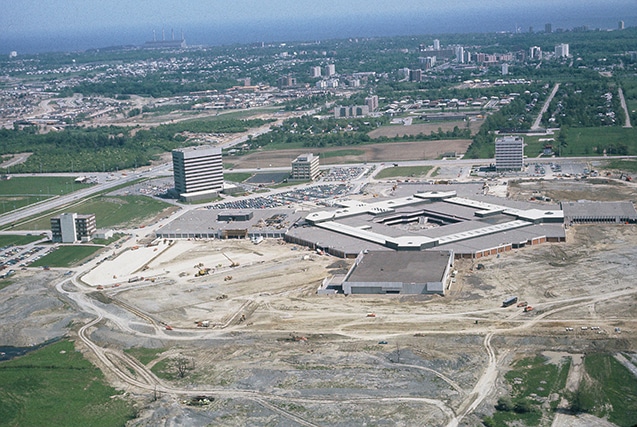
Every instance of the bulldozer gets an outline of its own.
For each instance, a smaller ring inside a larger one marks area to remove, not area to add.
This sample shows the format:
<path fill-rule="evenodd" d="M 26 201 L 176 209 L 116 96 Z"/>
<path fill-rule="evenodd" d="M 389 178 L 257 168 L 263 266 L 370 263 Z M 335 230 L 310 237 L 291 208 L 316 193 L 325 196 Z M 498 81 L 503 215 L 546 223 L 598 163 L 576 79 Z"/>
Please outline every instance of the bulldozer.
<path fill-rule="evenodd" d="M 206 275 L 208 275 L 210 271 L 210 268 L 200 268 L 195 275 L 195 277 L 200 277 Z"/>

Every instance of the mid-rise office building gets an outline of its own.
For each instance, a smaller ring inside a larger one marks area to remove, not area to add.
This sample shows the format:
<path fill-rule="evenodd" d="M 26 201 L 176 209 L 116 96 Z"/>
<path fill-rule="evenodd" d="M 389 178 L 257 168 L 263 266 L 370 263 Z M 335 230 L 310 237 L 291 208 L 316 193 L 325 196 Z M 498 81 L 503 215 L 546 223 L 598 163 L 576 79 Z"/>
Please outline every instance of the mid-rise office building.
<path fill-rule="evenodd" d="M 194 200 L 198 197 L 220 192 L 223 188 L 223 169 L 221 148 L 206 146 L 198 146 L 173 150 L 172 153 L 175 189 L 181 198 L 188 200 Z"/>
<path fill-rule="evenodd" d="M 423 65 L 425 70 L 428 70 L 434 67 L 436 62 L 436 57 L 434 56 L 428 56 L 426 57 L 420 57 L 419 59 L 419 63 Z"/>
<path fill-rule="evenodd" d="M 552 24 L 548 23 L 546 24 L 545 25 L 545 33 L 552 33 Z"/>
<path fill-rule="evenodd" d="M 280 88 L 289 87 L 293 87 L 297 85 L 297 81 L 296 78 L 289 76 L 282 76 L 277 79 L 277 86 Z"/>
<path fill-rule="evenodd" d="M 359 105 L 355 106 L 336 106 L 334 109 L 334 118 L 360 117 L 364 117 L 370 114 L 370 110 L 368 105 Z"/>
<path fill-rule="evenodd" d="M 501 66 L 501 73 L 503 76 L 508 75 L 509 71 L 509 65 L 507 63 L 503 63 Z"/>
<path fill-rule="evenodd" d="M 422 81 L 422 77 L 423 73 L 421 69 L 410 69 L 409 72 L 409 80 L 412 82 L 418 82 Z"/>
<path fill-rule="evenodd" d="M 456 59 L 458 63 L 464 63 L 465 59 L 463 46 L 456 46 L 455 49 L 455 53 Z"/>
<path fill-rule="evenodd" d="M 74 243 L 80 241 L 85 242 L 90 241 L 94 233 L 97 232 L 95 214 L 90 214 L 64 213 L 50 219 L 52 237 L 52 241 L 56 243 Z"/>
<path fill-rule="evenodd" d="M 569 44 L 562 43 L 560 44 L 555 46 L 555 57 L 558 58 L 565 58 L 569 56 Z"/>
<path fill-rule="evenodd" d="M 542 51 L 540 47 L 538 46 L 533 46 L 530 48 L 529 55 L 530 59 L 542 59 Z"/>
<path fill-rule="evenodd" d="M 440 41 L 438 39 L 434 39 L 433 42 L 433 49 L 436 50 L 440 50 Z"/>
<path fill-rule="evenodd" d="M 324 71 L 325 71 L 325 75 L 328 77 L 332 76 L 336 74 L 335 64 L 328 64 L 327 66 L 326 64 Z"/>
<path fill-rule="evenodd" d="M 312 78 L 316 78 L 321 77 L 321 67 L 319 66 L 315 66 L 310 68 L 310 75 Z"/>
<path fill-rule="evenodd" d="M 307 153 L 299 156 L 292 162 L 292 169 L 291 180 L 314 180 L 320 175 L 319 164 L 319 157 L 311 153 Z"/>
<path fill-rule="evenodd" d="M 377 95 L 372 95 L 370 96 L 365 98 L 365 103 L 368 107 L 369 108 L 369 112 L 374 112 L 378 110 L 379 106 L 379 100 Z"/>
<path fill-rule="evenodd" d="M 522 137 L 514 136 L 506 136 L 495 139 L 495 153 L 496 171 L 519 171 L 523 169 L 524 165 L 524 141 Z"/>

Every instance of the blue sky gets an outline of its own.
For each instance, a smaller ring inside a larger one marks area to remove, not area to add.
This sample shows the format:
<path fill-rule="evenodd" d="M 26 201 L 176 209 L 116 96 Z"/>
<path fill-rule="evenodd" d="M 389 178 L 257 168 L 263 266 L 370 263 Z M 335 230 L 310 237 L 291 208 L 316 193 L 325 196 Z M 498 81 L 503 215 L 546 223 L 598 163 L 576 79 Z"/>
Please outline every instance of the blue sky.
<path fill-rule="evenodd" d="M 531 26 L 541 31 L 546 22 L 553 22 L 554 28 L 587 25 L 593 28 L 615 28 L 619 19 L 625 20 L 627 26 L 637 26 L 637 0 L 404 0 L 12 0 L 0 0 L 0 53 L 29 39 L 53 42 L 65 49 L 97 47 L 119 44 L 140 44 L 151 38 L 154 29 L 160 37 L 163 27 L 168 38 L 172 28 L 178 36 L 182 29 L 188 42 L 203 44 L 221 44 L 239 42 L 305 40 L 359 36 L 406 35 L 449 32 L 512 31 L 516 26 L 525 31 Z M 34 43 L 19 49 L 37 51 Z M 88 34 L 99 34 L 101 39 L 88 39 Z"/>

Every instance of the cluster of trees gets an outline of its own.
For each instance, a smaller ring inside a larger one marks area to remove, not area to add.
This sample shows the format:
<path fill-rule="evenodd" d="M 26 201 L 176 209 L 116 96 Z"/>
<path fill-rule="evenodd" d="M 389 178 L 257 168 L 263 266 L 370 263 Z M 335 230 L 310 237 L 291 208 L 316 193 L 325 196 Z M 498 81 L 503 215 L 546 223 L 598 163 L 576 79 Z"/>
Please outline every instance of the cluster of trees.
<path fill-rule="evenodd" d="M 157 98 L 186 94 L 196 91 L 213 90 L 225 90 L 237 84 L 236 79 L 229 77 L 216 79 L 210 78 L 198 81 L 195 77 L 184 81 L 183 76 L 172 75 L 168 73 L 153 73 L 145 76 L 122 76 L 97 82 L 82 82 L 75 86 L 62 89 L 58 95 L 62 97 L 69 97 L 76 93 L 80 93 L 84 95 L 96 95 L 114 97 L 124 94 L 133 94 L 143 96 L 149 96 Z"/>
<path fill-rule="evenodd" d="M 188 140 L 182 133 L 186 131 L 201 133 L 228 133 L 243 132 L 250 128 L 268 123 L 264 120 L 229 120 L 191 121 L 159 126 L 151 129 L 135 129 L 120 127 L 107 127 L 91 128 L 71 127 L 59 132 L 50 132 L 46 134 L 38 134 L 36 128 L 30 127 L 23 130 L 13 129 L 0 129 L 0 155 L 28 152 L 34 153 L 24 163 L 12 166 L 8 172 L 16 173 L 35 172 L 77 172 L 110 171 L 147 165 L 160 154 L 182 146 Z"/>
<path fill-rule="evenodd" d="M 625 120 L 624 112 L 621 106 L 615 82 L 611 81 L 596 80 L 592 81 L 562 84 L 560 88 L 543 117 L 542 121 L 545 126 L 559 127 L 566 126 L 591 127 L 623 125 Z M 605 97 L 608 93 L 610 97 L 610 101 Z"/>

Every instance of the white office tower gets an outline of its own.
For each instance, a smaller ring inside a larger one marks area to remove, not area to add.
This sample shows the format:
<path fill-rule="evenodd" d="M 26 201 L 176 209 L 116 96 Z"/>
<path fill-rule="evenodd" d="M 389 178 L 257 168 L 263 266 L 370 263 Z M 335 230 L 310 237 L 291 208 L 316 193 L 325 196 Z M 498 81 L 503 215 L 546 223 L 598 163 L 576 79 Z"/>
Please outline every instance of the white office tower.
<path fill-rule="evenodd" d="M 555 57 L 558 58 L 565 58 L 569 56 L 569 44 L 561 43 L 563 44 L 556 45 L 555 48 Z"/>
<path fill-rule="evenodd" d="M 313 66 L 315 67 L 311 67 L 310 74 L 312 78 L 316 78 L 321 77 L 321 67 L 319 66 Z"/>
<path fill-rule="evenodd" d="M 538 46 L 532 46 L 530 49 L 529 55 L 531 59 L 542 59 L 542 52 L 540 47 Z"/>
<path fill-rule="evenodd" d="M 320 175 L 319 162 L 319 157 L 315 156 L 311 153 L 307 153 L 299 156 L 292 162 L 292 167 L 291 180 L 314 180 Z"/>
<path fill-rule="evenodd" d="M 325 66 L 325 74 L 327 77 L 332 76 L 336 74 L 335 65 L 336 64 L 329 64 Z"/>
<path fill-rule="evenodd" d="M 434 39 L 433 44 L 433 49 L 436 50 L 440 50 L 440 41 L 438 39 Z"/>
<path fill-rule="evenodd" d="M 501 66 L 501 73 L 503 76 L 508 75 L 509 71 L 509 65 L 507 63 L 503 63 Z"/>
<path fill-rule="evenodd" d="M 495 153 L 496 171 L 519 171 L 523 169 L 524 163 L 524 141 L 522 137 L 512 136 L 503 136 L 505 137 L 496 138 L 495 145 Z"/>
<path fill-rule="evenodd" d="M 172 150 L 175 190 L 179 193 L 181 198 L 187 200 L 195 200 L 220 192 L 223 188 L 223 170 L 221 149 L 216 147 L 206 146 L 199 146 Z"/>
<path fill-rule="evenodd" d="M 456 58 L 458 63 L 464 63 L 464 49 L 462 46 L 458 46 L 455 48 Z"/>

